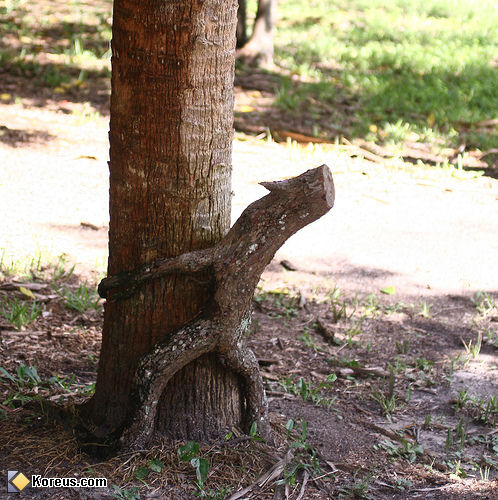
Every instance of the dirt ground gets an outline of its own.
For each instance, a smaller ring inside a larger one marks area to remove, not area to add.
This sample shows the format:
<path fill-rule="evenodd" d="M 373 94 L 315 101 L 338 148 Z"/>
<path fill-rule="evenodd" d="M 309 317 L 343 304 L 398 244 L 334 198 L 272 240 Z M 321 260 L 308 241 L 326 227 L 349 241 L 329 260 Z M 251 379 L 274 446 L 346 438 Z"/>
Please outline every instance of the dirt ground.
<path fill-rule="evenodd" d="M 498 180 L 471 172 L 423 167 L 389 161 L 382 165 L 354 157 L 347 147 L 287 144 L 236 134 L 233 159 L 233 218 L 265 191 L 257 182 L 288 177 L 325 162 L 331 167 L 336 187 L 336 205 L 329 214 L 288 240 L 264 274 L 255 300 L 254 325 L 250 343 L 258 357 L 267 387 L 272 422 L 278 439 L 275 448 L 241 440 L 202 449 L 212 468 L 207 483 L 214 498 L 230 498 L 223 486 L 231 487 L 231 494 L 253 482 L 285 455 L 289 443 L 306 443 L 305 451 L 294 445 L 294 463 L 302 465 L 287 485 L 288 498 L 498 498 L 498 357 Z M 0 239 L 4 264 L 23 257 L 41 255 L 44 260 L 62 255 L 77 267 L 65 284 L 76 289 L 84 279 L 95 284 L 105 273 L 108 217 L 107 118 L 90 112 L 84 105 L 58 101 L 37 105 L 0 103 Z M 143 498 L 194 498 L 195 471 L 177 460 L 172 444 L 158 444 L 158 449 L 99 463 L 78 449 L 73 435 L 23 408 L 19 399 L 5 403 L 13 392 L 30 396 L 37 392 L 54 400 L 81 398 L 95 379 L 102 319 L 101 308 L 77 312 L 64 307 L 41 268 L 33 291 L 44 312 L 34 322 L 17 332 L 6 319 L 0 319 L 0 366 L 12 374 L 20 363 L 36 367 L 41 378 L 76 376 L 71 384 L 20 388 L 0 377 L 0 400 L 3 404 L 0 495 L 4 499 L 6 469 L 59 477 L 77 474 L 109 477 L 112 484 L 122 486 L 121 499 L 136 485 Z M 39 498 L 109 498 L 112 488 L 98 494 L 88 490 L 55 490 L 24 495 Z M 286 490 L 270 480 L 240 498 L 285 498 Z M 138 481 L 137 470 L 153 454 L 172 467 Z M 2 275 L 0 296 L 24 298 L 14 276 Z M 321 471 L 312 465 L 313 449 L 317 455 Z M 284 431 L 290 419 L 298 430 Z M 301 421 L 307 422 L 306 437 L 302 432 Z"/>

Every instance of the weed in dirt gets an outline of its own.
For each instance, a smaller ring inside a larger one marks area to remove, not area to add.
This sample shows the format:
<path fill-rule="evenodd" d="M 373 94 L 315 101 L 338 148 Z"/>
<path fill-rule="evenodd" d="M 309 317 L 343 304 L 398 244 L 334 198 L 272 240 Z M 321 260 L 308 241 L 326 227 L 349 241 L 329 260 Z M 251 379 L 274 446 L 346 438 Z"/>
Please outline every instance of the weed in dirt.
<path fill-rule="evenodd" d="M 7 320 L 19 331 L 24 327 L 28 325 L 41 315 L 41 305 L 34 301 L 30 304 L 20 301 L 16 298 L 12 299 L 3 299 L 0 304 L 0 311 L 3 317 Z"/>
<path fill-rule="evenodd" d="M 361 325 L 363 321 L 363 318 L 360 318 L 357 322 L 352 322 L 351 326 L 346 330 L 346 343 L 348 347 L 353 347 L 353 346 L 358 343 L 352 339 L 355 339 L 353 338 L 362 334 Z"/>
<path fill-rule="evenodd" d="M 406 339 L 405 339 L 401 342 L 395 342 L 395 345 L 398 353 L 401 354 L 407 355 L 409 351 L 410 345 L 410 340 Z"/>
<path fill-rule="evenodd" d="M 335 324 L 341 320 L 348 320 L 352 318 L 356 311 L 358 306 L 358 299 L 356 294 L 351 303 L 351 308 L 348 312 L 348 303 L 346 299 L 342 298 L 342 294 L 339 287 L 335 284 L 333 289 L 327 293 L 327 298 L 326 302 L 330 304 L 330 308 L 332 313 L 333 321 Z"/>
<path fill-rule="evenodd" d="M 78 391 L 82 396 L 91 396 L 94 394 L 95 390 L 95 383 L 91 383 L 91 384 L 79 388 Z"/>
<path fill-rule="evenodd" d="M 99 309 L 102 301 L 98 295 L 97 290 L 93 288 L 89 288 L 87 283 L 83 283 L 76 290 L 66 287 L 61 287 L 55 290 L 57 294 L 61 297 L 65 306 L 81 313 L 89 309 Z"/>
<path fill-rule="evenodd" d="M 311 380 L 306 381 L 304 378 L 300 377 L 298 382 L 294 382 L 294 375 L 287 376 L 279 381 L 279 385 L 284 389 L 284 391 L 301 397 L 303 401 L 309 401 L 318 406 L 323 406 L 327 408 L 331 408 L 335 404 L 336 398 L 332 397 L 327 397 L 322 394 L 322 390 L 331 390 L 337 378 L 336 374 L 332 374 L 327 377 L 326 381 L 315 386 Z"/>
<path fill-rule="evenodd" d="M 477 311 L 482 317 L 486 317 L 495 311 L 498 311 L 498 305 L 491 295 L 486 292 L 479 291 L 474 298 L 471 299 L 475 306 Z"/>
<path fill-rule="evenodd" d="M 482 336 L 481 332 L 478 332 L 478 335 L 476 341 L 474 345 L 472 345 L 472 340 L 470 340 L 468 344 L 462 339 L 462 342 L 464 346 L 465 350 L 465 352 L 470 359 L 470 356 L 475 360 L 478 356 L 480 352 L 482 344 Z"/>
<path fill-rule="evenodd" d="M 486 328 L 484 331 L 485 335 L 485 341 L 495 349 L 498 349 L 498 330 L 491 330 L 490 328 Z"/>
<path fill-rule="evenodd" d="M 2 404 L 6 407 L 14 408 L 19 406 L 23 406 L 28 402 L 39 397 L 38 393 L 33 393 L 34 388 L 38 389 L 42 385 L 42 381 L 38 374 L 35 366 L 27 366 L 22 363 L 18 366 L 15 374 L 11 374 L 4 368 L 0 366 L 0 378 L 10 382 L 14 387 L 14 391 L 9 393 Z"/>
<path fill-rule="evenodd" d="M 0 279 L 13 278 L 17 280 L 30 281 L 62 281 L 70 278 L 74 271 L 75 266 L 68 266 L 67 257 L 64 253 L 55 259 L 51 256 L 43 251 L 39 251 L 33 256 L 27 256 L 23 258 L 13 259 L 7 260 L 5 256 L 5 249 L 2 249 L 2 254 L 0 258 Z"/>
<path fill-rule="evenodd" d="M 434 362 L 426 359 L 427 358 L 416 358 L 415 363 L 415 367 L 420 370 L 427 372 L 431 371 L 434 365 Z"/>
<path fill-rule="evenodd" d="M 53 282 L 58 282 L 67 280 L 74 274 L 75 265 L 68 267 L 67 257 L 63 254 L 58 257 L 57 261 L 53 265 L 52 276 L 51 278 Z"/>
<path fill-rule="evenodd" d="M 395 377 L 395 372 L 392 367 L 388 367 L 389 369 L 389 375 L 387 383 L 387 391 L 382 391 L 376 388 L 373 388 L 370 397 L 378 403 L 382 412 L 387 418 L 389 420 L 391 420 L 391 414 L 396 410 L 397 406 L 397 398 L 394 393 Z"/>
<path fill-rule="evenodd" d="M 96 385 L 84 386 L 76 384 L 76 377 L 74 374 L 68 375 L 56 375 L 46 378 L 41 378 L 35 365 L 28 366 L 21 362 L 14 373 L 10 373 L 4 367 L 0 367 L 0 378 L 9 383 L 13 389 L 8 393 L 6 398 L 3 402 L 4 406 L 15 408 L 35 399 L 41 399 L 56 394 L 60 394 L 60 398 L 64 398 L 64 393 L 73 393 L 75 389 L 77 393 L 84 395 L 90 395 L 94 392 L 90 388 Z"/>
<path fill-rule="evenodd" d="M 0 258 L 0 277 L 11 277 L 33 279 L 34 272 L 39 271 L 42 267 L 42 255 L 40 251 L 33 257 L 27 257 L 23 259 L 12 259 L 8 263 L 5 257 L 5 249 L 2 249 L 2 255 Z"/>
<path fill-rule="evenodd" d="M 8 380 L 14 384 L 18 389 L 25 388 L 31 388 L 36 387 L 42 384 L 42 381 L 37 371 L 36 366 L 27 366 L 22 363 L 19 364 L 15 374 L 13 375 L 8 372 L 4 367 L 0 367 L 0 377 L 4 378 Z"/>
<path fill-rule="evenodd" d="M 196 475 L 196 480 L 194 483 L 197 489 L 196 495 L 197 497 L 206 498 L 210 500 L 222 500 L 231 490 L 227 487 L 222 487 L 218 490 L 206 489 L 206 481 L 209 471 L 209 461 L 201 456 L 199 443 L 193 441 L 189 441 L 184 445 L 179 447 L 177 451 L 178 458 L 182 462 L 188 462 L 194 468 Z M 142 467 L 141 475 L 147 476 L 150 470 L 158 469 L 158 464 L 149 462 L 147 467 Z"/>
<path fill-rule="evenodd" d="M 140 496 L 138 487 L 121 488 L 116 485 L 112 485 L 114 498 L 122 500 L 139 500 Z"/>
<path fill-rule="evenodd" d="M 412 485 L 410 481 L 405 478 L 401 478 L 397 477 L 395 482 L 394 482 L 393 486 L 396 491 L 404 491 L 409 489 Z"/>
<path fill-rule="evenodd" d="M 362 314 L 367 317 L 371 317 L 380 312 L 381 308 L 378 297 L 374 294 L 369 294 L 366 298 L 362 305 Z"/>
<path fill-rule="evenodd" d="M 284 469 L 284 477 L 278 484 L 288 484 L 292 487 L 296 485 L 297 480 L 296 475 L 300 470 L 305 471 L 312 477 L 320 473 L 321 471 L 316 451 L 307 441 L 307 422 L 303 420 L 300 421 L 300 430 L 296 429 L 295 420 L 289 419 L 286 424 L 285 428 L 287 433 L 288 440 L 290 440 L 290 448 L 294 454 L 290 464 L 286 465 Z"/>
<path fill-rule="evenodd" d="M 415 442 L 410 441 L 404 438 L 400 438 L 400 443 L 398 446 L 388 439 L 382 441 L 373 446 L 375 450 L 381 449 L 387 452 L 393 459 L 400 458 L 407 459 L 410 463 L 414 463 L 417 459 L 417 457 L 423 455 L 424 451 L 423 446 Z"/>
<path fill-rule="evenodd" d="M 376 389 L 373 389 L 370 397 L 378 403 L 380 407 L 383 414 L 389 419 L 391 414 L 396 410 L 397 403 L 397 399 L 395 394 L 390 395 Z"/>
<path fill-rule="evenodd" d="M 315 351 L 321 351 L 322 349 L 318 344 L 317 346 L 316 340 L 312 335 L 311 337 L 309 330 L 305 328 L 301 336 L 297 337 L 297 339 L 303 342 L 304 346 L 311 349 Z"/>
<path fill-rule="evenodd" d="M 285 289 L 277 289 L 266 291 L 259 290 L 254 297 L 254 301 L 258 304 L 262 304 L 267 303 L 271 305 L 273 310 L 269 313 L 269 317 L 287 318 L 287 319 L 295 317 L 298 315 L 298 309 L 299 301 L 297 297 L 292 295 L 288 289 L 284 288 Z"/>
<path fill-rule="evenodd" d="M 353 484 L 349 486 L 345 487 L 341 487 L 339 490 L 340 493 L 339 498 L 369 498 L 368 493 L 370 489 L 372 484 L 375 480 L 376 476 L 374 473 L 370 473 L 362 477 L 359 477 L 359 471 L 356 471 L 353 476 Z"/>
<path fill-rule="evenodd" d="M 433 305 L 432 303 L 430 304 L 424 301 L 420 301 L 419 303 L 420 311 L 420 315 L 425 318 L 431 318 L 432 316 L 431 312 L 430 311 Z"/>

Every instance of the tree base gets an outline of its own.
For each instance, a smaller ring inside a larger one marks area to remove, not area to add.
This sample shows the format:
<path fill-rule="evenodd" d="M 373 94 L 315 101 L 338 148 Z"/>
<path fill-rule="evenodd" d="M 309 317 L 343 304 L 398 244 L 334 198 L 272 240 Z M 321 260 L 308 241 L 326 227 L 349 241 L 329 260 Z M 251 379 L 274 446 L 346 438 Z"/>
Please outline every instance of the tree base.
<path fill-rule="evenodd" d="M 139 269 L 106 278 L 99 284 L 99 293 L 110 301 L 121 300 L 135 293 L 143 283 L 174 273 L 193 273 L 209 271 L 212 275 L 213 289 L 211 300 L 199 318 L 185 325 L 159 342 L 142 358 L 136 371 L 126 427 L 120 441 L 122 446 L 134 449 L 146 447 L 158 436 L 174 438 L 204 440 L 222 435 L 234 427 L 241 427 L 247 434 L 255 422 L 262 439 L 271 440 L 266 398 L 257 360 L 246 344 L 251 321 L 251 308 L 254 291 L 262 273 L 278 249 L 291 235 L 328 212 L 333 205 L 335 196 L 332 177 L 327 166 L 323 165 L 294 178 L 278 182 L 261 183 L 270 191 L 268 195 L 247 207 L 225 237 L 214 247 L 187 253 L 171 259 L 160 259 Z"/>

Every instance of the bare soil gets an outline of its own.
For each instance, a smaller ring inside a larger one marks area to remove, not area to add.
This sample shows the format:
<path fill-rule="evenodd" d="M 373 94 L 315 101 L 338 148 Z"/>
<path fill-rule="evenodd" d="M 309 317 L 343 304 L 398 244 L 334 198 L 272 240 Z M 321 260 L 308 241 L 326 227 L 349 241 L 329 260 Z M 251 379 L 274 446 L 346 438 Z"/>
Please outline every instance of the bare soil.
<path fill-rule="evenodd" d="M 322 471 L 307 481 L 302 469 L 296 474 L 297 484 L 288 487 L 289 498 L 348 498 L 497 498 L 498 444 L 496 407 L 486 410 L 486 402 L 498 397 L 497 363 L 498 329 L 498 180 L 488 176 L 475 177 L 472 173 L 366 161 L 345 147 L 283 145 L 238 134 L 234 143 L 233 219 L 252 201 L 265 193 L 258 182 L 291 176 L 325 162 L 332 168 L 338 200 L 330 213 L 292 238 L 279 252 L 263 276 L 255 301 L 254 330 L 250 342 L 260 361 L 267 388 L 276 442 L 274 447 L 238 438 L 202 448 L 211 465 L 207 488 L 231 487 L 232 493 L 250 484 L 284 456 L 289 443 L 284 426 L 292 418 L 297 429 L 307 421 L 306 441 L 317 453 Z M 107 117 L 90 113 L 83 104 L 46 98 L 43 103 L 0 104 L 0 241 L 5 250 L 2 262 L 40 254 L 44 261 L 65 254 L 67 263 L 77 266 L 64 285 L 75 290 L 84 280 L 95 285 L 105 272 L 108 222 Z M 72 384 L 21 388 L 0 377 L 1 490 L 5 492 L 6 469 L 57 477 L 77 474 L 102 476 L 126 489 L 136 485 L 144 498 L 194 498 L 195 471 L 175 458 L 177 443 L 160 443 L 152 450 L 100 462 L 79 449 L 72 433 L 8 398 L 14 394 L 79 400 L 95 379 L 102 321 L 101 307 L 79 313 L 64 306 L 41 266 L 30 281 L 40 284 L 33 292 L 43 308 L 41 316 L 18 332 L 6 319 L 0 319 L 0 365 L 13 374 L 21 363 L 36 367 L 42 380 L 75 376 Z M 24 493 L 29 498 L 109 498 L 113 492 L 110 488 L 97 494 L 89 490 L 55 490 Z M 166 465 L 164 471 L 139 482 L 135 472 L 151 458 L 160 458 Z M 0 284 L 0 298 L 25 298 L 14 276 L 3 275 Z M 285 491 L 270 481 L 243 498 L 285 498 Z M 290 442 L 299 442 L 303 435 L 293 430 Z M 307 451 L 300 461 L 308 465 L 312 458 Z M 481 335 L 481 350 L 471 350 Z M 239 100 L 248 96 L 239 88 Z"/>

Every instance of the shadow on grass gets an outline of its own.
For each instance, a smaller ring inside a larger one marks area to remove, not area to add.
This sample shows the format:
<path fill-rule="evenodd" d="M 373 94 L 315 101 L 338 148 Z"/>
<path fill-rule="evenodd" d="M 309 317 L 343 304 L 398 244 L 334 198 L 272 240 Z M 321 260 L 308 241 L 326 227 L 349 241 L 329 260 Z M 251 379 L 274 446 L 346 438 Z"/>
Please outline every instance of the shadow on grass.
<path fill-rule="evenodd" d="M 100 114 L 108 114 L 110 87 L 110 71 L 104 59 L 109 56 L 110 25 L 105 12 L 91 11 L 92 5 L 89 9 L 89 14 L 99 18 L 99 24 L 81 21 L 75 22 L 62 20 L 51 23 L 36 23 L 34 15 L 35 8 L 18 5 L 14 10 L 0 9 L 0 17 L 3 27 L 3 37 L 0 41 L 0 91 L 3 102 L 13 101 L 17 98 L 30 100 L 30 104 L 41 107 L 45 106 L 50 102 L 89 102 Z M 50 7 L 49 13 L 51 18 L 64 17 L 59 10 L 65 7 L 60 3 Z M 99 8 L 107 8 L 110 15 L 110 2 L 100 2 Z"/>

